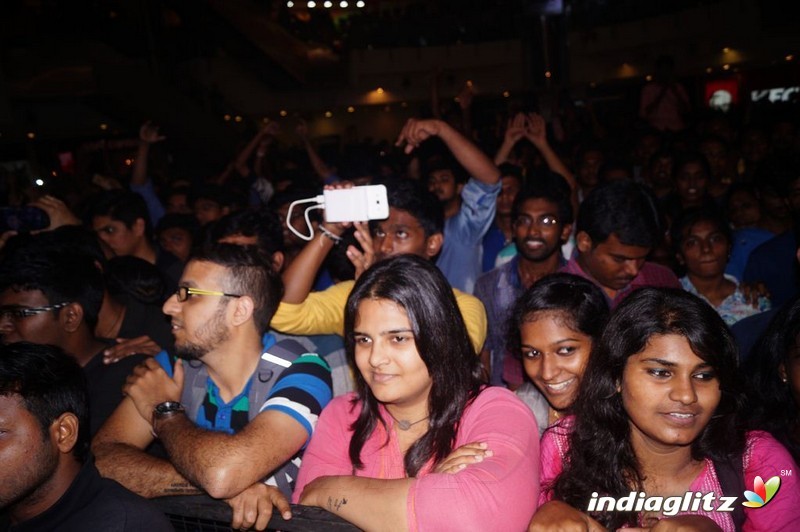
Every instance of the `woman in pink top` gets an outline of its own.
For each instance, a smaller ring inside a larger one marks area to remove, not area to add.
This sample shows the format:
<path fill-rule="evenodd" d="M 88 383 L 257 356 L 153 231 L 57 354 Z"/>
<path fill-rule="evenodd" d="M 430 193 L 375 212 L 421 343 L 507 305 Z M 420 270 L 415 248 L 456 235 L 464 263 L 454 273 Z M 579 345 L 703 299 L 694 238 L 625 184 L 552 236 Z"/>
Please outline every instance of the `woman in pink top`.
<path fill-rule="evenodd" d="M 473 350 L 452 291 L 442 273 L 429 261 L 405 254 L 376 264 L 359 278 L 345 308 L 345 341 L 349 361 L 357 368 L 356 381 L 357 392 L 335 398 L 321 414 L 314 435 L 304 455 L 293 502 L 325 508 L 363 529 L 422 530 L 524 530 L 538 502 L 538 434 L 535 420 L 529 409 L 506 389 L 486 388 L 481 384 L 478 358 Z"/>
<path fill-rule="evenodd" d="M 644 288 L 631 295 L 613 313 L 589 360 L 573 415 L 547 431 L 542 441 L 540 507 L 528 528 L 533 531 L 579 527 L 583 530 L 630 528 L 661 530 L 793 530 L 800 521 L 800 485 L 795 478 L 797 467 L 789 453 L 771 435 L 761 431 L 744 432 L 739 418 L 742 403 L 735 345 L 722 319 L 709 305 L 694 295 L 679 290 Z M 766 503 L 763 508 L 743 507 L 745 489 L 760 494 Z M 722 506 L 724 497 L 738 497 L 727 512 Z M 626 497 L 631 499 L 632 508 L 623 503 Z"/>

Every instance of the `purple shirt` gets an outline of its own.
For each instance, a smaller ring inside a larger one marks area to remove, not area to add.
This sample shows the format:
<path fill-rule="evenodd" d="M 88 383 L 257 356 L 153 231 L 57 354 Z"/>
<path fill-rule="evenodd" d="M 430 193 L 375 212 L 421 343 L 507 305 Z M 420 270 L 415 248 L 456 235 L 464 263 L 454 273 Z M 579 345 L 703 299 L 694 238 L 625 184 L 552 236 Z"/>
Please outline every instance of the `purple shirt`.
<path fill-rule="evenodd" d="M 649 262 L 645 262 L 636 277 L 626 286 L 618 291 L 613 299 L 609 298 L 605 291 L 603 291 L 611 309 L 615 308 L 619 303 L 633 291 L 639 288 L 645 287 L 666 288 L 672 288 L 683 289 L 678 279 L 671 270 L 663 266 Z M 604 288 L 590 275 L 581 268 L 574 256 L 560 271 L 580 276 L 592 282 L 602 289 Z"/>

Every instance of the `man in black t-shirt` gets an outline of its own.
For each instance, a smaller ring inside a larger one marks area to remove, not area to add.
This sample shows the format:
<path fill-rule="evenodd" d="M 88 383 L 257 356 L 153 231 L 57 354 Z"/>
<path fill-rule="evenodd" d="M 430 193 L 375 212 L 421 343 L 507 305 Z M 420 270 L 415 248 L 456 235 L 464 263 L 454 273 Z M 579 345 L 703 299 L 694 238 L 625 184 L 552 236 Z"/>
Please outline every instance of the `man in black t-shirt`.
<path fill-rule="evenodd" d="M 92 257 L 83 253 L 61 249 L 52 249 L 33 243 L 14 252 L 0 264 L 0 341 L 5 344 L 19 341 L 55 345 L 73 357 L 83 369 L 87 382 L 91 417 L 87 426 L 92 436 L 122 400 L 122 387 L 135 366 L 146 358 L 142 355 L 135 355 L 110 365 L 103 364 L 103 351 L 111 345 L 94 336 L 94 330 L 103 297 L 103 283 L 102 276 Z"/>
<path fill-rule="evenodd" d="M 55 346 L 19 342 L 0 346 L 0 426 L 4 434 L 0 451 L 3 466 L 0 470 L 0 530 L 19 532 L 54 530 L 70 532 L 89 530 L 158 532 L 172 530 L 169 520 L 152 503 L 132 493 L 114 481 L 101 478 L 88 453 L 89 446 L 87 397 L 84 375 L 74 359 Z"/>

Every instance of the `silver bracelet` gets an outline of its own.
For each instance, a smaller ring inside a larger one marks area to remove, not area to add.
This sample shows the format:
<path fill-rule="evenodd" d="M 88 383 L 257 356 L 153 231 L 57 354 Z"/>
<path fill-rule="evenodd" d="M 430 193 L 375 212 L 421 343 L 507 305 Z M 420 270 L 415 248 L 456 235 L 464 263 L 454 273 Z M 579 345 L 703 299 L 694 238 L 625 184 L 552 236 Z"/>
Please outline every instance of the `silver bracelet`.
<path fill-rule="evenodd" d="M 322 235 L 333 241 L 334 245 L 337 245 L 342 239 L 340 236 L 336 235 L 331 232 L 321 224 L 319 224 L 318 227 Z"/>

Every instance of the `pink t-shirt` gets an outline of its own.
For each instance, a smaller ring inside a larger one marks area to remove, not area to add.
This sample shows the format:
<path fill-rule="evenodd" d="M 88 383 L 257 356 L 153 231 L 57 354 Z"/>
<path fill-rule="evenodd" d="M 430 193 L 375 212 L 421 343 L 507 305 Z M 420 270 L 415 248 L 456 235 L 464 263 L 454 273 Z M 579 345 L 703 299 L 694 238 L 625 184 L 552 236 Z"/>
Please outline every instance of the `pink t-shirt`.
<path fill-rule="evenodd" d="M 409 530 L 524 530 L 536 509 L 539 496 L 538 466 L 539 462 L 539 440 L 536 422 L 529 408 L 506 389 L 489 387 L 483 390 L 465 410 L 459 425 L 454 448 L 476 441 L 485 441 L 494 455 L 453 475 L 430 473 L 430 463 L 418 474 L 409 491 L 407 502 L 407 523 Z M 319 476 L 354 474 L 348 454 L 352 432 L 349 427 L 357 417 L 361 406 L 351 404 L 354 394 L 350 393 L 333 399 L 321 414 L 312 439 L 304 455 L 292 501 L 297 502 L 305 486 Z M 379 423 L 362 450 L 361 457 L 365 467 L 354 472 L 356 476 L 383 479 L 406 478 L 403 459 L 393 427 L 393 419 L 381 410 L 389 432 Z"/>
<path fill-rule="evenodd" d="M 771 531 L 792 531 L 800 529 L 800 484 L 797 480 L 798 468 L 788 451 L 768 433 L 761 431 L 752 431 L 747 434 L 743 463 L 746 489 L 753 490 L 755 476 L 761 476 L 764 482 L 776 475 L 781 477 L 781 486 L 773 499 L 762 508 L 744 508 L 745 520 L 742 528 L 744 532 Z M 565 418 L 560 425 L 547 431 L 541 440 L 541 461 L 540 465 L 542 489 L 539 504 L 543 504 L 551 499 L 553 493 L 546 489 L 562 471 L 563 463 L 568 447 L 568 436 L 574 418 Z M 706 459 L 704 468 L 688 489 L 692 492 L 715 493 L 718 497 L 724 495 L 712 460 Z M 701 511 L 681 512 L 677 515 L 691 514 L 703 515 L 711 519 L 726 532 L 736 532 L 730 512 Z M 742 493 L 735 504 L 741 504 L 745 499 Z M 782 477 L 781 471 L 792 473 Z"/>

